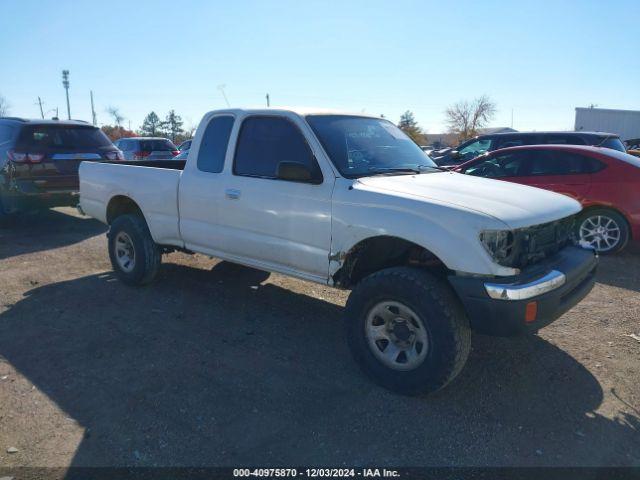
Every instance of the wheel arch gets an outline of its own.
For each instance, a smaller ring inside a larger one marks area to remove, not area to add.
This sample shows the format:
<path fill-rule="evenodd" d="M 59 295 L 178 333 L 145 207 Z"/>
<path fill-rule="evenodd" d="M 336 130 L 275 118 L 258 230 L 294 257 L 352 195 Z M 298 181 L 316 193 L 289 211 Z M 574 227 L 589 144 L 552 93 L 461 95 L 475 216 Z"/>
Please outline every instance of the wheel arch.
<path fill-rule="evenodd" d="M 127 214 L 133 214 L 141 217 L 146 220 L 141 208 L 135 200 L 128 196 L 119 194 L 120 195 L 114 195 L 108 202 L 106 210 L 106 221 L 109 225 L 118 217 Z"/>
<path fill-rule="evenodd" d="M 360 240 L 345 253 L 340 252 L 332 256 L 330 260 L 339 262 L 339 266 L 331 276 L 334 285 L 343 288 L 350 288 L 369 275 L 386 268 L 402 266 L 412 266 L 427 269 L 440 276 L 446 275 L 450 270 L 442 260 L 428 249 L 423 246 L 400 237 L 384 235 L 377 235 Z"/>

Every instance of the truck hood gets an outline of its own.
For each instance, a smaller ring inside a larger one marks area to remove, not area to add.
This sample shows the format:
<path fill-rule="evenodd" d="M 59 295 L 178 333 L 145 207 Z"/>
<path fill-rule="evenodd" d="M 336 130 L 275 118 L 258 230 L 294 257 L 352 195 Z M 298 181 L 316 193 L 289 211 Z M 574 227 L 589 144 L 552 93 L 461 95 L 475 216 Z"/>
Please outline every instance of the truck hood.
<path fill-rule="evenodd" d="M 581 208 L 579 202 L 564 195 L 541 189 L 504 181 L 494 180 L 451 172 L 436 172 L 417 175 L 400 175 L 365 177 L 358 180 L 362 187 L 382 194 L 414 198 L 453 206 L 481 213 L 500 220 L 512 229 L 522 228 L 554 221 L 579 212 Z"/>

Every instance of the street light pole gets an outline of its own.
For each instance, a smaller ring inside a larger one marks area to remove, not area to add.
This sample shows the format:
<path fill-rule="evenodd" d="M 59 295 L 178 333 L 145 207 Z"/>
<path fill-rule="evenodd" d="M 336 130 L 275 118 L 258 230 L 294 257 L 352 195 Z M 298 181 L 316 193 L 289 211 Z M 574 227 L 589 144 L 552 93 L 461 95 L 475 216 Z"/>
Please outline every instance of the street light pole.
<path fill-rule="evenodd" d="M 70 106 L 69 97 L 69 70 L 63 70 L 62 73 L 62 77 L 63 79 L 62 84 L 66 91 L 66 99 L 67 105 L 68 119 L 71 120 Z"/>

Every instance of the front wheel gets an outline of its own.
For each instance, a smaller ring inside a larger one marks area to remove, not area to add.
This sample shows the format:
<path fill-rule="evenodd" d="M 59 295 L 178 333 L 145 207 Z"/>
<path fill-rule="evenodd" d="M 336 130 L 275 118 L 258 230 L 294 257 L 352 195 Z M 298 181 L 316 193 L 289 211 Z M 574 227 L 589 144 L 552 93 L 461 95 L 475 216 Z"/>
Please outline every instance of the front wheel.
<path fill-rule="evenodd" d="M 115 273 L 124 283 L 131 285 L 141 285 L 150 283 L 156 278 L 161 262 L 161 251 L 152 238 L 145 221 L 141 216 L 127 214 L 116 218 L 111 224 L 108 234 L 108 244 L 110 260 Z"/>
<path fill-rule="evenodd" d="M 578 238 L 583 242 L 587 243 L 600 254 L 609 254 L 617 252 L 623 249 L 629 241 L 630 234 L 628 225 L 624 217 L 618 213 L 612 210 L 604 208 L 599 208 L 586 211 L 579 219 L 577 227 Z"/>
<path fill-rule="evenodd" d="M 375 382 L 388 389 L 399 393 L 411 395 L 433 392 L 444 387 L 459 374 L 467 360 L 471 343 L 471 333 L 468 321 L 460 303 L 448 284 L 425 271 L 413 268 L 397 267 L 379 271 L 362 280 L 355 288 L 348 299 L 346 309 L 346 326 L 348 343 L 358 364 Z"/>

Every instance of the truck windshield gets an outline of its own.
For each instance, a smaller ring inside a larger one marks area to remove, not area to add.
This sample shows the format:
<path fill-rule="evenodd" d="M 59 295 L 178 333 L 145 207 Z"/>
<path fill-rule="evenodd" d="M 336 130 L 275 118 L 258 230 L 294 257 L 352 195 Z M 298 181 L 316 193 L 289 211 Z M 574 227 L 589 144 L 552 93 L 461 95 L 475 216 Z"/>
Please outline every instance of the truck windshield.
<path fill-rule="evenodd" d="M 425 171 L 438 171 L 436 165 L 425 152 L 397 127 L 388 120 L 366 117 L 339 115 L 308 115 L 306 119 L 332 161 L 342 175 L 348 178 L 354 178 L 382 173 L 413 173 Z"/>

